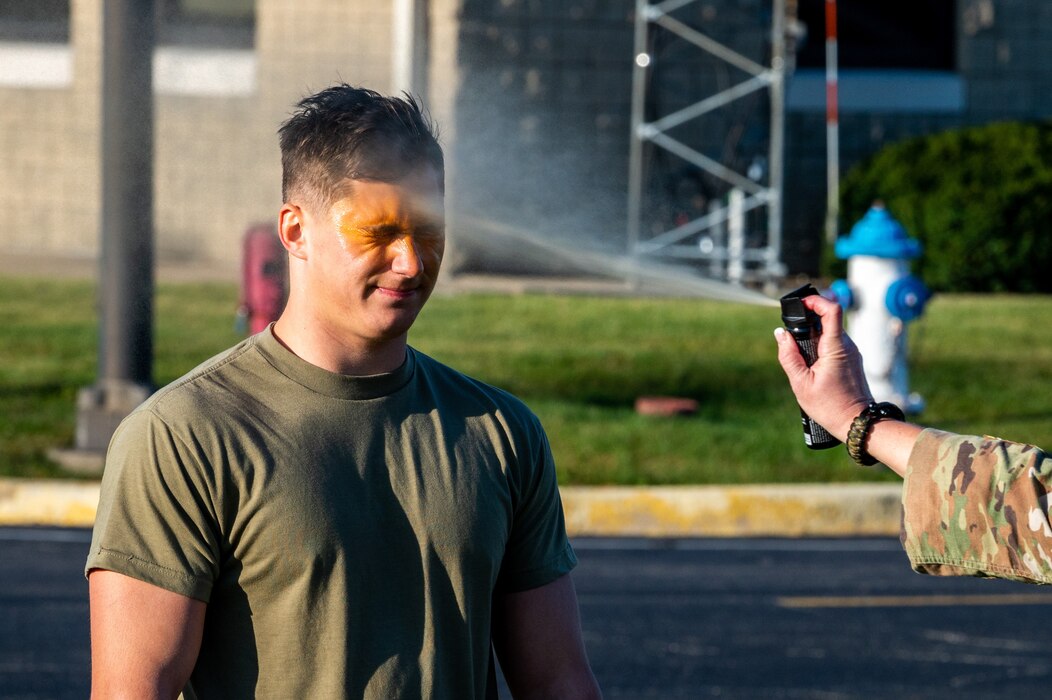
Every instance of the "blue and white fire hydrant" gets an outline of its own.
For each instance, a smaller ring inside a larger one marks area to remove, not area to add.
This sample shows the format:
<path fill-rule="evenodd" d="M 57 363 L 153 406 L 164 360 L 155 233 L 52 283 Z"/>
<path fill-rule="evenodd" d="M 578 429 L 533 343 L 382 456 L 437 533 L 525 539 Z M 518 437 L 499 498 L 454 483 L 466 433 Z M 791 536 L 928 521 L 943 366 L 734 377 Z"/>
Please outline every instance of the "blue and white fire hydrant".
<path fill-rule="evenodd" d="M 909 237 L 903 226 L 891 216 L 881 203 L 876 203 L 852 228 L 849 235 L 838 239 L 835 249 L 836 257 L 848 260 L 848 280 L 835 280 L 830 290 L 847 313 L 848 332 L 862 354 L 867 381 L 876 400 L 896 403 L 907 413 L 920 413 L 924 407 L 924 400 L 919 394 L 909 391 L 907 357 L 907 324 L 920 316 L 932 294 L 924 284 L 909 272 L 909 261 L 921 254 L 921 243 Z"/>

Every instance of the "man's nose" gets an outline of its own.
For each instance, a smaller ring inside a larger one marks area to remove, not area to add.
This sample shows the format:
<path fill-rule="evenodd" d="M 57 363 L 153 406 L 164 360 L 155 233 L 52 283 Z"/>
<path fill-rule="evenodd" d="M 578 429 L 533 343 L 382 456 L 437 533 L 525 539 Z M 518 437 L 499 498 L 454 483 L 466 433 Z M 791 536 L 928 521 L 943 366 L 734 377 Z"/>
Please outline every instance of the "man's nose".
<path fill-rule="evenodd" d="M 411 236 L 407 235 L 400 238 L 394 245 L 394 258 L 392 262 L 392 271 L 406 277 L 416 277 L 422 270 L 422 263 L 417 245 Z"/>

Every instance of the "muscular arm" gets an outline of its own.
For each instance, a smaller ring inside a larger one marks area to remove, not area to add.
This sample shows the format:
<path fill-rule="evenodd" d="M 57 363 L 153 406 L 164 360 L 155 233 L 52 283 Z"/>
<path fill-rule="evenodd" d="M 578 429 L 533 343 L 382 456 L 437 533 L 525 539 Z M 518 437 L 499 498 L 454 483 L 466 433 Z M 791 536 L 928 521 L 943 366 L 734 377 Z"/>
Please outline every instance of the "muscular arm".
<path fill-rule="evenodd" d="M 92 698 L 175 698 L 183 689 L 195 664 L 200 647 L 206 607 L 204 603 L 111 571 L 96 569 L 89 574 L 92 676 Z"/>
<path fill-rule="evenodd" d="M 535 699 L 586 700 L 600 698 L 601 694 L 588 662 L 582 638 L 576 593 L 570 575 L 564 575 L 551 583 L 534 589 L 497 596 L 494 602 L 494 642 L 506 679 L 515 699 Z"/>

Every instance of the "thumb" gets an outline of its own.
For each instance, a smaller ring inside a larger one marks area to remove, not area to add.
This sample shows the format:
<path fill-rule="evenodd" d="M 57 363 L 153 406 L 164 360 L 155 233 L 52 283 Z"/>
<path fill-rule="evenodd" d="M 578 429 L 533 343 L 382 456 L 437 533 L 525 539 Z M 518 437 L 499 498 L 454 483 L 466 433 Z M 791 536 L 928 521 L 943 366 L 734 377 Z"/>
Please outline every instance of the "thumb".
<path fill-rule="evenodd" d="M 778 359 L 792 387 L 796 387 L 808 375 L 810 371 L 793 338 L 782 328 L 777 328 L 774 332 L 775 338 L 778 345 Z"/>

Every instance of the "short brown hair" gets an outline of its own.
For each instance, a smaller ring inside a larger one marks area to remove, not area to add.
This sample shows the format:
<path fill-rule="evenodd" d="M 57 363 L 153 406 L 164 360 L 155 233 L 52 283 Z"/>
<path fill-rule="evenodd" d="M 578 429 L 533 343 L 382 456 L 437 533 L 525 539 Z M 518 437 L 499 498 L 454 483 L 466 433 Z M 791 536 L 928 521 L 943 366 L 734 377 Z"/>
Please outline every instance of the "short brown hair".
<path fill-rule="evenodd" d="M 326 207 L 336 200 L 346 180 L 396 182 L 422 166 L 434 167 L 441 184 L 444 179 L 444 158 L 433 123 L 413 96 L 389 97 L 368 89 L 338 84 L 301 100 L 292 116 L 278 130 L 282 159 L 282 195 L 285 202 L 295 196 L 309 198 L 315 205 Z"/>

